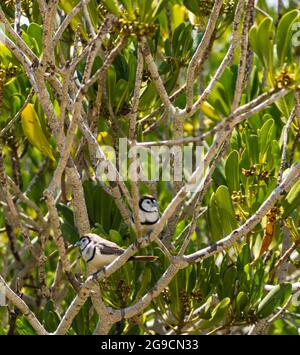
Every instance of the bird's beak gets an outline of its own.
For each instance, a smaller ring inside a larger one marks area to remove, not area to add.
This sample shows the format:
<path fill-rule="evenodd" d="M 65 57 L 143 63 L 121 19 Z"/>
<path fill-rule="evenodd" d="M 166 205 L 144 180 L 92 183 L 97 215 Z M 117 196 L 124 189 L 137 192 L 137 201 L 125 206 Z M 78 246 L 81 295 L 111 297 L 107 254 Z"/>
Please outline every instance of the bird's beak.
<path fill-rule="evenodd" d="M 153 205 L 156 207 L 158 207 L 158 205 L 157 201 L 153 201 Z"/>
<path fill-rule="evenodd" d="M 74 245 L 74 247 L 79 247 L 79 241 L 77 241 Z"/>

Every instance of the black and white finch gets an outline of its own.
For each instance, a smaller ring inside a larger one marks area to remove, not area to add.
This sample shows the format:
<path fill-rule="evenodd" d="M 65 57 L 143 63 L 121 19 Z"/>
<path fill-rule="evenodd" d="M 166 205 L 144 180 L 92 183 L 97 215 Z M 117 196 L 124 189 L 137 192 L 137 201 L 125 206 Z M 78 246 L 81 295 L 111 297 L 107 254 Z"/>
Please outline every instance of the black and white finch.
<path fill-rule="evenodd" d="M 143 232 L 148 232 L 152 231 L 155 225 L 159 221 L 160 217 L 158 205 L 157 200 L 152 196 L 146 195 L 142 197 L 141 197 L 139 201 L 139 221 Z M 133 225 L 134 223 L 134 217 L 132 212 L 131 217 Z"/>
<path fill-rule="evenodd" d="M 90 267 L 96 271 L 106 266 L 116 259 L 119 256 L 124 253 L 124 250 L 115 243 L 107 240 L 97 235 L 98 234 L 88 233 L 81 237 L 75 244 L 75 246 L 79 247 L 82 257 L 86 261 Z M 133 256 L 128 260 L 133 260 L 150 262 L 155 260 L 158 258 L 155 256 Z"/>

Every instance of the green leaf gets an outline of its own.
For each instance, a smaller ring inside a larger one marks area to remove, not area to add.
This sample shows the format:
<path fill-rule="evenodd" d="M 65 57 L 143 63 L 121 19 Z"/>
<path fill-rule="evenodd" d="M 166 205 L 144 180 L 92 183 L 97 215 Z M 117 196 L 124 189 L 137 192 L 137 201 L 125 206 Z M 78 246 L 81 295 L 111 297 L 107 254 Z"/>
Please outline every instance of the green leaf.
<path fill-rule="evenodd" d="M 43 153 L 44 155 L 48 156 L 51 160 L 55 161 L 51 146 L 43 131 L 40 121 L 32 104 L 28 104 L 23 110 L 21 114 L 21 120 L 24 133 L 28 139 L 30 143 Z"/>
<path fill-rule="evenodd" d="M 109 237 L 108 236 L 102 225 L 98 223 L 95 224 L 95 226 L 97 227 L 93 228 L 93 232 L 101 236 L 104 236 L 105 239 Z"/>
<path fill-rule="evenodd" d="M 272 140 L 272 134 L 273 134 L 272 130 L 274 126 L 274 119 L 271 118 L 264 123 L 260 131 L 258 136 L 260 153 L 259 154 L 259 162 L 260 164 L 264 164 L 266 160 L 267 156 L 267 151 L 269 147 Z"/>
<path fill-rule="evenodd" d="M 208 98 L 208 102 L 221 114 L 225 116 L 229 116 L 231 104 L 228 100 L 228 96 L 225 89 L 223 84 L 221 82 L 217 82 L 210 94 Z"/>
<path fill-rule="evenodd" d="M 16 321 L 16 335 L 36 335 L 36 333 L 35 331 L 27 320 L 23 315 L 22 317 L 18 317 Z"/>
<path fill-rule="evenodd" d="M 287 102 L 286 97 L 283 97 L 283 98 L 276 101 L 275 104 L 286 120 L 287 120 L 290 114 L 290 110 L 288 105 Z"/>
<path fill-rule="evenodd" d="M 121 246 L 123 242 L 123 240 L 119 232 L 115 230 L 111 229 L 109 232 L 110 240 L 115 243 Z"/>
<path fill-rule="evenodd" d="M 172 19 L 173 19 L 172 23 L 172 27 L 173 29 L 177 27 L 180 24 L 184 22 L 184 18 L 187 11 L 186 11 L 185 7 L 178 4 L 174 4 L 172 7 Z"/>
<path fill-rule="evenodd" d="M 256 269 L 251 268 L 251 264 L 247 264 L 244 268 L 247 274 L 247 285 L 245 285 L 247 290 L 249 289 L 249 303 L 251 304 L 255 304 L 260 300 L 264 293 L 264 285 L 266 281 L 265 267 L 263 262 L 260 258 L 256 262 Z M 260 250 L 259 251 L 254 253 L 255 252 L 253 252 L 255 259 L 258 254 Z M 259 243 L 259 249 L 261 246 L 261 243 Z"/>
<path fill-rule="evenodd" d="M 139 106 L 140 110 L 142 111 L 146 111 L 150 109 L 154 104 L 154 103 L 157 99 L 157 93 L 154 82 L 152 80 L 151 82 L 145 89 L 141 95 Z"/>
<path fill-rule="evenodd" d="M 147 291 L 151 282 L 152 276 L 152 272 L 150 268 L 145 268 L 144 273 L 143 271 L 141 285 L 137 294 L 136 297 L 137 300 L 144 295 Z"/>
<path fill-rule="evenodd" d="M 259 304 L 257 308 L 257 314 L 259 318 L 264 318 L 269 316 L 272 312 L 276 310 L 277 307 L 282 306 L 284 305 L 291 294 L 292 290 L 292 285 L 289 283 L 281 283 L 283 284 L 276 285 L 262 300 Z"/>
<path fill-rule="evenodd" d="M 129 92 L 129 88 L 127 80 L 121 79 L 117 82 L 114 93 L 115 96 L 116 114 L 120 108 L 125 100 Z"/>
<path fill-rule="evenodd" d="M 294 221 L 291 217 L 290 217 L 286 219 L 286 225 L 289 230 L 291 237 L 294 243 L 299 243 L 300 239 L 300 231 L 298 230 L 296 225 Z"/>
<path fill-rule="evenodd" d="M 248 243 L 244 244 L 238 256 L 237 265 L 238 269 L 241 271 L 245 270 L 244 269 L 244 266 L 250 263 L 251 257 L 251 253 L 250 248 Z"/>
<path fill-rule="evenodd" d="M 178 318 L 179 318 L 180 308 L 178 305 L 178 301 L 179 295 L 180 290 L 178 284 L 178 272 L 177 274 L 172 280 L 169 284 L 169 293 L 171 302 L 169 306 L 170 306 L 171 309 L 174 316 Z"/>
<path fill-rule="evenodd" d="M 80 31 L 80 32 L 84 39 L 88 41 L 89 40 L 88 35 L 83 24 L 82 17 L 82 12 L 81 12 L 71 19 L 70 24 L 71 28 L 75 33 L 79 27 Z M 74 7 L 78 4 L 79 0 L 60 0 L 59 3 L 60 7 L 63 9 L 66 14 L 70 13 Z M 109 0 L 110 3 L 113 0 Z"/>
<path fill-rule="evenodd" d="M 280 20 L 278 26 L 276 35 L 277 53 L 279 61 L 279 65 L 282 66 L 285 62 L 288 56 L 288 52 L 291 47 L 292 43 L 292 27 L 299 15 L 299 11 L 297 10 L 292 10 L 283 15 Z"/>
<path fill-rule="evenodd" d="M 45 324 L 46 325 L 46 329 L 50 332 L 54 332 L 56 329 L 60 321 L 60 317 L 58 313 L 55 311 L 54 302 L 51 300 L 49 300 L 44 307 L 41 313 L 42 316 Z"/>
<path fill-rule="evenodd" d="M 257 135 L 250 134 L 248 137 L 247 141 L 248 157 L 251 164 L 252 165 L 253 165 L 259 162 L 260 146 L 259 148 L 258 137 Z"/>
<path fill-rule="evenodd" d="M 279 144 L 279 143 L 277 140 L 273 139 L 269 150 L 269 154 L 267 159 L 267 163 L 265 167 L 265 170 L 270 171 L 274 169 L 272 168 L 276 168 L 277 165 L 278 167 L 278 162 L 280 161 L 281 157 L 281 150 Z"/>
<path fill-rule="evenodd" d="M 227 187 L 228 186 L 223 186 L 219 186 L 217 190 L 215 195 L 217 203 L 219 216 L 222 226 L 223 232 L 223 236 L 225 236 L 231 232 L 237 225 L 235 217 L 235 215 L 229 191 Z"/>
<path fill-rule="evenodd" d="M 221 298 L 223 298 L 227 297 L 231 298 L 233 297 L 236 285 L 237 273 L 238 275 L 237 270 L 235 266 L 230 266 L 232 267 L 228 267 L 223 276 L 222 283 L 222 294 Z"/>
<path fill-rule="evenodd" d="M 220 115 L 218 113 L 212 105 L 210 105 L 206 100 L 200 107 L 200 109 L 204 115 L 213 120 L 220 121 L 221 119 Z"/>
<path fill-rule="evenodd" d="M 43 31 L 42 26 L 35 23 L 31 23 L 28 28 L 27 31 L 28 36 L 32 39 L 34 38 L 36 42 L 38 51 L 38 55 L 40 55 L 41 54 L 42 42 Z"/>
<path fill-rule="evenodd" d="M 134 12 L 133 5 L 131 0 L 119 0 L 120 2 L 124 7 L 127 13 L 126 16 L 127 14 L 129 15 L 128 18 L 133 19 L 134 17 Z"/>
<path fill-rule="evenodd" d="M 199 4 L 197 0 L 184 0 L 183 2 L 187 9 L 195 14 L 195 15 L 200 16 L 202 15 L 200 9 Z"/>
<path fill-rule="evenodd" d="M 111 13 L 112 13 L 118 17 L 121 15 L 120 7 L 117 2 L 116 0 L 103 0 L 103 2 Z"/>
<path fill-rule="evenodd" d="M 258 29 L 257 25 L 253 25 L 250 30 L 249 33 L 249 41 L 251 46 L 253 50 L 262 62 L 263 62 L 263 58 L 259 50 L 257 39 L 257 35 Z"/>
<path fill-rule="evenodd" d="M 219 166 L 217 166 L 212 176 L 213 181 L 215 181 L 217 186 L 222 185 L 226 185 L 226 179 L 224 175 L 224 169 L 223 169 Z"/>
<path fill-rule="evenodd" d="M 214 309 L 211 314 L 211 318 L 207 320 L 202 321 L 199 325 L 200 330 L 201 329 L 205 329 L 213 327 L 223 320 L 227 313 L 230 305 L 230 298 L 227 297 L 222 300 Z"/>
<path fill-rule="evenodd" d="M 211 234 L 212 240 L 215 241 L 219 240 L 223 237 L 223 233 L 221 223 L 219 217 L 217 202 L 215 195 L 215 193 L 213 193 L 210 200 L 208 210 L 208 222 Z"/>
<path fill-rule="evenodd" d="M 237 151 L 233 150 L 229 155 L 226 161 L 225 168 L 225 173 L 228 186 L 231 192 L 240 190 L 239 175 L 239 155 Z"/>
<path fill-rule="evenodd" d="M 180 43 L 179 39 L 182 32 L 183 33 L 185 29 L 185 25 L 186 24 L 182 23 L 175 29 L 173 36 L 173 49 L 174 53 L 172 54 L 177 57 L 180 52 Z"/>
<path fill-rule="evenodd" d="M 295 184 L 291 189 L 282 203 L 284 210 L 283 218 L 287 218 L 296 208 L 300 206 L 300 180 L 295 183 Z"/>
<path fill-rule="evenodd" d="M 76 316 L 73 320 L 72 323 L 72 327 L 75 331 L 77 335 L 85 335 L 85 322 L 83 310 L 81 307 L 80 309 Z"/>
<path fill-rule="evenodd" d="M 212 311 L 211 307 L 213 302 L 212 296 L 210 296 L 205 303 L 201 308 L 202 308 L 201 312 L 199 313 L 199 317 L 207 320 L 211 318 Z"/>
<path fill-rule="evenodd" d="M 250 44 L 253 50 L 256 54 L 266 69 L 268 74 L 268 80 L 270 81 L 271 74 L 273 71 L 273 51 L 274 29 L 274 25 L 271 19 L 266 16 L 260 23 L 258 27 L 256 25 L 252 27 L 249 33 L 249 38 Z"/>
<path fill-rule="evenodd" d="M 159 15 L 163 8 L 164 3 L 165 5 L 166 0 L 158 0 L 158 2 L 156 2 L 152 1 L 151 7 L 151 11 L 148 11 L 147 14 L 148 15 L 145 19 L 148 23 L 153 22 L 157 17 Z"/>
<path fill-rule="evenodd" d="M 111 196 L 106 193 L 99 184 L 87 180 L 83 183 L 85 199 L 90 222 L 92 227 L 99 224 L 105 231 L 108 235 L 109 230 L 113 229 L 118 230 L 120 226 L 121 222 L 121 218 L 119 210 L 116 206 Z"/>
<path fill-rule="evenodd" d="M 65 205 L 61 203 L 60 203 L 56 205 L 56 206 L 59 212 L 63 218 L 63 222 L 61 225 L 61 230 L 64 237 L 67 240 L 72 244 L 74 244 L 80 237 L 79 233 L 74 223 L 74 216 L 73 212 L 70 208 Z"/>
<path fill-rule="evenodd" d="M 236 302 L 236 314 L 237 318 L 239 317 L 244 310 L 249 304 L 249 299 L 246 293 L 242 291 L 237 295 Z"/>
<path fill-rule="evenodd" d="M 229 234 L 237 225 L 235 217 L 235 213 L 233 208 L 231 199 L 229 191 L 227 186 L 221 185 L 217 190 L 215 194 L 212 194 L 211 199 L 209 204 L 208 213 L 209 224 L 213 240 L 215 241 Z"/>
<path fill-rule="evenodd" d="M 11 53 L 6 47 L 5 45 L 0 42 L 0 58 L 2 63 L 6 66 L 10 63 L 12 62 L 13 57 Z"/>
<path fill-rule="evenodd" d="M 259 25 L 257 32 L 257 36 L 256 39 L 258 46 L 259 52 L 260 52 L 263 59 L 263 63 L 265 67 L 268 71 L 272 72 L 273 64 L 273 50 L 274 30 L 274 26 L 273 22 L 270 18 L 266 17 Z"/>
<path fill-rule="evenodd" d="M 137 0 L 138 5 L 139 9 L 139 16 L 142 21 L 144 21 L 146 14 L 148 6 L 147 7 L 149 1 L 145 0 Z"/>
<path fill-rule="evenodd" d="M 93 26 L 96 28 L 98 24 L 99 18 L 100 17 L 99 14 L 97 0 L 93 0 L 89 2 L 88 5 L 89 14 L 92 21 Z"/>
<path fill-rule="evenodd" d="M 110 67 L 107 72 L 107 82 L 108 96 L 111 103 L 114 104 L 114 90 L 116 83 L 116 72 L 114 68 L 115 67 Z"/>
<path fill-rule="evenodd" d="M 135 56 L 131 54 L 129 55 L 128 64 L 128 82 L 130 83 L 134 83 L 135 81 L 136 69 L 137 61 Z"/>

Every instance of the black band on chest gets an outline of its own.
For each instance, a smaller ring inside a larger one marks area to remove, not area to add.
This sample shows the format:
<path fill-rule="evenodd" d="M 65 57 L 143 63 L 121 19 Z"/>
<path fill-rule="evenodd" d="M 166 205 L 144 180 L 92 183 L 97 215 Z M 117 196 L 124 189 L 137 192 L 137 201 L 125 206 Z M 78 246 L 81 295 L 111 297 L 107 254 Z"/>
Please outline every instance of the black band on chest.
<path fill-rule="evenodd" d="M 96 246 L 94 246 L 93 253 L 90 259 L 87 260 L 87 263 L 91 261 L 91 259 L 92 261 L 94 257 L 96 252 Z"/>

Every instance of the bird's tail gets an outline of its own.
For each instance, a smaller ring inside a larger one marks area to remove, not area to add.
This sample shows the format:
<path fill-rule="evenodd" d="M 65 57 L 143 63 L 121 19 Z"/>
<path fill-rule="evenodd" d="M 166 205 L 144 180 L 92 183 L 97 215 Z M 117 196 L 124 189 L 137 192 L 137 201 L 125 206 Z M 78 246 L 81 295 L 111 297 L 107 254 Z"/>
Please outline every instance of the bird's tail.
<path fill-rule="evenodd" d="M 133 260 L 145 262 L 152 262 L 158 259 L 158 257 L 156 256 L 133 256 L 129 259 L 132 260 Z"/>

